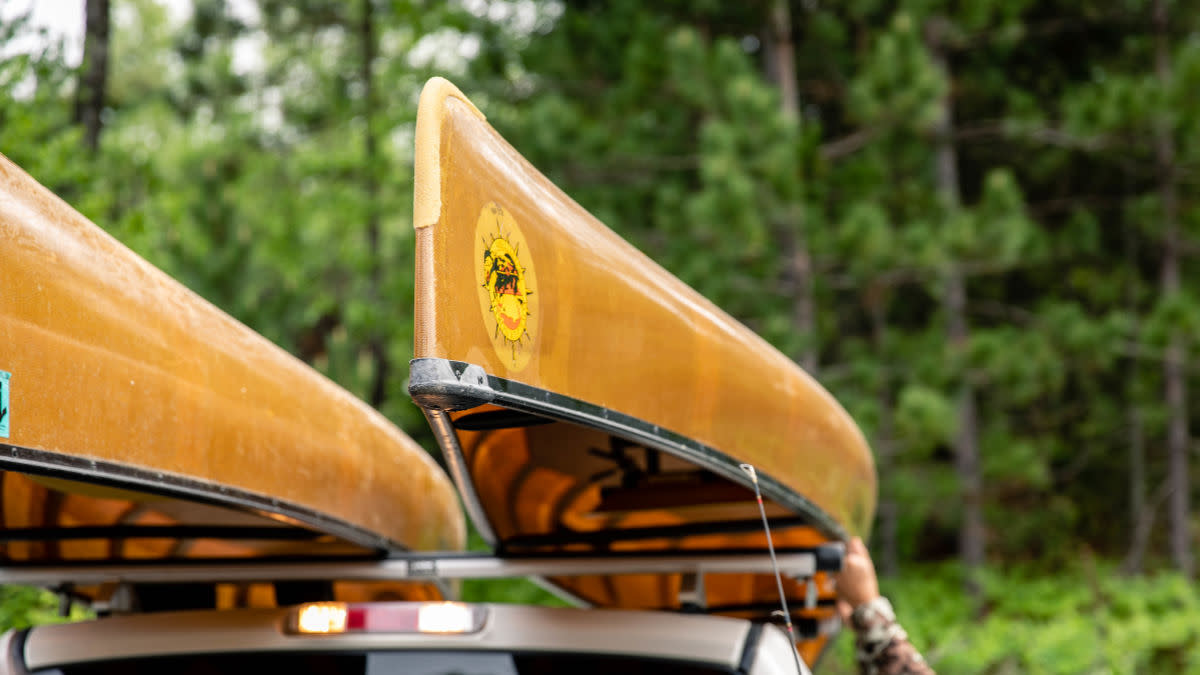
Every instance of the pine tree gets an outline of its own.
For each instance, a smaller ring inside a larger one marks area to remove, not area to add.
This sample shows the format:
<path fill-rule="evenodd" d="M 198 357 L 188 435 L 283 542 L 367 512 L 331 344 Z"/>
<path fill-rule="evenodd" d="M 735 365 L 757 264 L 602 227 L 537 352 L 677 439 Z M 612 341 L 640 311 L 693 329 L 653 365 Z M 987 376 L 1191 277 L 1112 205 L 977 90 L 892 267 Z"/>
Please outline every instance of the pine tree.
<path fill-rule="evenodd" d="M 76 95 L 74 118 L 76 122 L 82 124 L 85 130 L 84 137 L 86 147 L 94 153 L 98 147 L 102 121 L 102 115 L 105 104 L 108 69 L 110 6 L 109 0 L 86 0 L 85 5 L 85 32 L 83 61 L 81 65 L 81 75 Z"/>

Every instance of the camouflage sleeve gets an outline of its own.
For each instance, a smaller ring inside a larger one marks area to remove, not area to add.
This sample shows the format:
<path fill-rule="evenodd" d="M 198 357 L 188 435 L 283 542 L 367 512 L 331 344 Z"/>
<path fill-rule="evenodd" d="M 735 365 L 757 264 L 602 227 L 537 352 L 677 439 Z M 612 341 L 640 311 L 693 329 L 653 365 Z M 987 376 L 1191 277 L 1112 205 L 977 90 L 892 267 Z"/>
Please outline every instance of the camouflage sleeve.
<path fill-rule="evenodd" d="M 907 635 L 896 620 L 892 606 L 886 598 L 879 597 L 856 608 L 851 616 L 850 624 L 856 634 L 856 657 L 861 675 L 935 675 L 933 671 L 913 645 L 908 641 Z"/>

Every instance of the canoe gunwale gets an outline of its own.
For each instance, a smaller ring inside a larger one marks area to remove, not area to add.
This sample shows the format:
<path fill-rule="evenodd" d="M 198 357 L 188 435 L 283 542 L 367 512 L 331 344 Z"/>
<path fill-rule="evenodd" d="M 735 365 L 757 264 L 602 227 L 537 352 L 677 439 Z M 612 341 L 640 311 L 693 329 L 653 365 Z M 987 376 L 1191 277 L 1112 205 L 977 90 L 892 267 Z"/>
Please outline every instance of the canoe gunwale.
<path fill-rule="evenodd" d="M 396 542 L 348 522 L 333 518 L 321 511 L 246 490 L 167 472 L 155 471 L 102 459 L 96 459 L 39 449 L 0 443 L 0 470 L 82 482 L 202 503 L 260 514 L 279 522 L 313 530 L 318 534 L 331 535 L 346 542 L 383 555 L 394 552 L 406 552 L 408 548 Z"/>
<path fill-rule="evenodd" d="M 753 490 L 753 484 L 737 460 L 716 449 L 657 425 L 617 411 L 548 390 L 489 374 L 480 366 L 460 361 L 424 356 L 410 361 L 409 395 L 425 411 L 449 465 L 451 474 L 474 524 L 489 545 L 500 545 L 467 473 L 464 457 L 448 413 L 490 404 L 580 425 L 615 435 L 676 456 L 706 468 L 737 485 Z M 832 540 L 846 540 L 848 536 L 842 526 L 810 500 L 790 489 L 769 474 L 759 471 L 758 478 L 763 495 L 783 507 L 809 520 L 810 524 Z"/>

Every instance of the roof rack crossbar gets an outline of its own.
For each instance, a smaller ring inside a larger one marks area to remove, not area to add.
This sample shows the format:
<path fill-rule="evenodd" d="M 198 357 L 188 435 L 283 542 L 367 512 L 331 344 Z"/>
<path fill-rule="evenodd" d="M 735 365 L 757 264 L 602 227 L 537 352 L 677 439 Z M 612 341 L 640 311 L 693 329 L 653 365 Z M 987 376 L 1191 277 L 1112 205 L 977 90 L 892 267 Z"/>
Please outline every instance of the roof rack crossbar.
<path fill-rule="evenodd" d="M 537 576 L 556 577 L 633 574 L 710 573 L 768 573 L 772 570 L 770 558 L 762 553 L 696 556 L 681 555 L 640 556 L 626 559 L 603 556 L 591 558 L 571 558 L 503 559 L 491 555 L 431 554 L 407 554 L 377 561 L 313 562 L 159 563 L 130 563 L 28 567 L 0 567 L 0 584 L 51 586 L 66 583 L 85 585 L 113 582 L 146 583 L 283 581 L 318 579 L 353 581 L 420 581 L 440 579 L 494 578 Z M 797 578 L 807 578 L 826 566 L 824 551 L 780 554 L 778 562 L 782 572 Z"/>

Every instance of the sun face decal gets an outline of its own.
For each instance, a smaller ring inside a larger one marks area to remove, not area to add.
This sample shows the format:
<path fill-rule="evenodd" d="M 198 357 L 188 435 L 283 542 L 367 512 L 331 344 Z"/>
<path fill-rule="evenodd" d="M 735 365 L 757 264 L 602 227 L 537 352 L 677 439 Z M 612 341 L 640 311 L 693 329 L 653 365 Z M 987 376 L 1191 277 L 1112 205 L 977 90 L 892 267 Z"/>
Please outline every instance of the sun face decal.
<path fill-rule="evenodd" d="M 479 272 L 480 299 L 485 323 L 498 356 L 509 371 L 519 371 L 527 365 L 532 355 L 538 317 L 535 307 L 536 278 L 525 239 L 511 215 L 495 203 L 490 203 L 481 210 L 476 230 L 476 262 Z"/>

